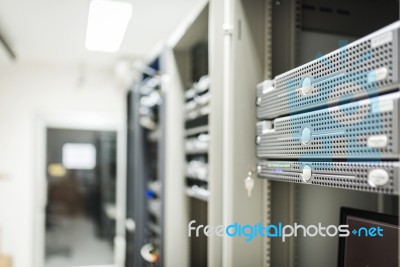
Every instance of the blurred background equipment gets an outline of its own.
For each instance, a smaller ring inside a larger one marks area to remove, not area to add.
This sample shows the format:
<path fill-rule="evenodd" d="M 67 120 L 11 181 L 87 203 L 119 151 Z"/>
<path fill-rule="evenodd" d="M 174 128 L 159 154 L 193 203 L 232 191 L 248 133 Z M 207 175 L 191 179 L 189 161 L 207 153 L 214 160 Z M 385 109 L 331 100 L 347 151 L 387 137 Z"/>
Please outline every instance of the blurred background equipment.
<path fill-rule="evenodd" d="M 52 267 L 80 265 L 113 264 L 113 245 L 115 234 L 116 206 L 116 133 L 84 130 L 59 129 L 49 128 L 47 132 L 47 171 L 48 192 L 46 212 L 46 267 Z"/>

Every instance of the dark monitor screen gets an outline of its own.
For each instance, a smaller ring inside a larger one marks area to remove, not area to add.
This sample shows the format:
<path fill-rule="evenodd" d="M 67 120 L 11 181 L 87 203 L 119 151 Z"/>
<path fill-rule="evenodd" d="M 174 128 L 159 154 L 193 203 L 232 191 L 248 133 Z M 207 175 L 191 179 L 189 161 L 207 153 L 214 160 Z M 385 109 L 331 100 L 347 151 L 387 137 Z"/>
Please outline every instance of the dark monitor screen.
<path fill-rule="evenodd" d="M 339 257 L 338 266 L 341 267 L 398 267 L 399 259 L 399 249 L 398 244 L 399 232 L 398 217 L 390 215 L 366 211 L 348 208 L 341 208 L 341 225 L 349 225 L 350 235 L 347 237 L 339 237 Z M 367 231 L 372 228 L 376 228 L 371 232 Z M 353 230 L 359 231 L 353 233 Z"/>

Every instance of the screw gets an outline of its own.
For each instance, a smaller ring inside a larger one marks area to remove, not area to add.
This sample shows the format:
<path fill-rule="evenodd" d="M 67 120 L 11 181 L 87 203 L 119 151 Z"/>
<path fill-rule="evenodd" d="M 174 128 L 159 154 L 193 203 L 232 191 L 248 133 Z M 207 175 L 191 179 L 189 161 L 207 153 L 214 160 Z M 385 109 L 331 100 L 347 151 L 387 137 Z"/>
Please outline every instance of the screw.
<path fill-rule="evenodd" d="M 262 170 L 262 169 L 261 165 L 258 165 L 257 168 L 257 173 L 260 174 Z"/>
<path fill-rule="evenodd" d="M 258 146 L 261 142 L 261 137 L 260 136 L 256 136 L 256 143 Z"/>
<path fill-rule="evenodd" d="M 261 97 L 257 97 L 256 100 L 256 106 L 260 106 L 261 104 Z"/>

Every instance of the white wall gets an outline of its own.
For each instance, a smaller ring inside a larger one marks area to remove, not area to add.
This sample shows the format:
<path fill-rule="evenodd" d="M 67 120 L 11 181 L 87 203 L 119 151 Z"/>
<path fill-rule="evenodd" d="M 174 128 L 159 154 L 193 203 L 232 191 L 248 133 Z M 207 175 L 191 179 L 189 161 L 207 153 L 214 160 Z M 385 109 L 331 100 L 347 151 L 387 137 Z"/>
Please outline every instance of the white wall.
<path fill-rule="evenodd" d="M 125 94 L 122 89 L 118 89 L 113 79 L 112 71 L 92 67 L 84 69 L 72 65 L 68 66 L 56 65 L 48 63 L 32 62 L 28 63 L 16 63 L 0 65 L 0 175 L 8 174 L 9 178 L 0 180 L 0 250 L 13 256 L 14 267 L 32 267 L 33 255 L 33 200 L 38 196 L 34 196 L 35 162 L 35 121 L 38 116 L 56 114 L 64 112 L 97 112 L 117 117 L 123 120 L 125 109 Z M 81 80 L 79 73 L 80 68 L 84 74 Z"/>

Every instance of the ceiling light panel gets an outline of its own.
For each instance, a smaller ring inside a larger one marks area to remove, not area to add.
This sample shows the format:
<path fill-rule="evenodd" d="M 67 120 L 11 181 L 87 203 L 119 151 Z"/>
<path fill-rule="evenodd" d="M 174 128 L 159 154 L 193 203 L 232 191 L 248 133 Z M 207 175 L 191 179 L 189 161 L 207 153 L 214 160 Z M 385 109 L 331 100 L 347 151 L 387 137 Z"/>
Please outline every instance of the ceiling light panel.
<path fill-rule="evenodd" d="M 95 51 L 110 52 L 110 53 L 118 51 L 124 38 L 127 27 L 132 16 L 132 6 L 130 3 L 122 1 L 104 0 L 92 0 L 90 3 L 85 45 L 87 50 Z"/>

